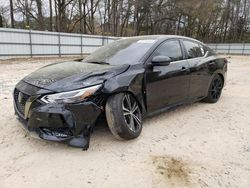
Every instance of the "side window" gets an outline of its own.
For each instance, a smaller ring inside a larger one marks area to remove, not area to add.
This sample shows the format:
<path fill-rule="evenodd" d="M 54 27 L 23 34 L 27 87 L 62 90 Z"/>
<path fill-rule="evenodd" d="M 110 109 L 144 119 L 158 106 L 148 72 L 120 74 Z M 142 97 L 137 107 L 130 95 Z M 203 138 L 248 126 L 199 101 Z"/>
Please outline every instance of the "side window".
<path fill-rule="evenodd" d="M 176 61 L 184 59 L 183 58 L 183 57 L 179 41 L 175 40 L 170 40 L 172 41 L 167 41 L 165 42 L 157 48 L 154 54 L 154 56 L 168 56 L 172 61 Z"/>
<path fill-rule="evenodd" d="M 194 58 L 201 57 L 204 55 L 204 49 L 202 50 L 199 44 L 195 42 L 184 40 L 183 43 L 187 51 L 188 55 L 188 59 Z"/>

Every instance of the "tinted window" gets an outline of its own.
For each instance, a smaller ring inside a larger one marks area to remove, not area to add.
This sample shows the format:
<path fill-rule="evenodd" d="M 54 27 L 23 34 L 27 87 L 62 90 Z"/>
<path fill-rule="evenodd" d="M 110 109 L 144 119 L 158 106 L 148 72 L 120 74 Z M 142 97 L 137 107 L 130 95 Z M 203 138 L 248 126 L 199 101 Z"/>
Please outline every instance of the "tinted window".
<path fill-rule="evenodd" d="M 202 57 L 204 52 L 204 49 L 202 52 L 202 50 L 198 43 L 190 41 L 186 41 L 184 40 L 183 42 L 188 54 L 188 58 L 190 59 L 191 58 Z"/>
<path fill-rule="evenodd" d="M 154 56 L 167 56 L 173 61 L 181 60 L 183 59 L 182 54 L 182 53 L 179 41 L 173 40 L 171 41 L 167 41 L 164 43 L 159 47 L 158 48 L 155 52 Z"/>

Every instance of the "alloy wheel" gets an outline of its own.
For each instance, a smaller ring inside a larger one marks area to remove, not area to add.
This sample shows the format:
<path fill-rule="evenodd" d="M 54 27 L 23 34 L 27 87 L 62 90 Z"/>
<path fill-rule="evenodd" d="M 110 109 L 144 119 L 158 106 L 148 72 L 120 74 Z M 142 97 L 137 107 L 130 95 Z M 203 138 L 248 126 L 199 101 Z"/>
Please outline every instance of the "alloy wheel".
<path fill-rule="evenodd" d="M 214 100 L 218 100 L 221 94 L 222 89 L 223 85 L 222 80 L 219 78 L 217 78 L 213 81 L 212 86 L 210 90 L 211 96 Z"/>
<path fill-rule="evenodd" d="M 126 94 L 123 99 L 122 104 L 123 116 L 124 114 L 125 121 L 128 127 L 131 131 L 136 132 L 140 130 L 141 126 L 141 112 L 137 102 L 130 94 Z"/>

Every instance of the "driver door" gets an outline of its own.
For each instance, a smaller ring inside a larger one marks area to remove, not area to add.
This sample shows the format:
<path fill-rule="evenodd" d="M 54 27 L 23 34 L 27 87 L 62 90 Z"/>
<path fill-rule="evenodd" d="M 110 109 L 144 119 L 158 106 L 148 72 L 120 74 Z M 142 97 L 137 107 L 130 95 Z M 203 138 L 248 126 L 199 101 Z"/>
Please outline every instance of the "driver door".
<path fill-rule="evenodd" d="M 181 46 L 180 41 L 176 39 L 177 40 L 168 40 L 160 45 L 149 59 L 147 63 L 151 63 L 153 58 L 156 56 L 168 56 L 172 60 L 170 64 L 165 66 L 151 66 L 146 72 L 146 88 L 147 108 L 148 112 L 152 112 L 159 109 L 172 105 L 180 103 L 188 99 L 189 79 L 190 81 L 189 74 L 189 65 L 187 60 L 183 60 L 183 55 Z"/>

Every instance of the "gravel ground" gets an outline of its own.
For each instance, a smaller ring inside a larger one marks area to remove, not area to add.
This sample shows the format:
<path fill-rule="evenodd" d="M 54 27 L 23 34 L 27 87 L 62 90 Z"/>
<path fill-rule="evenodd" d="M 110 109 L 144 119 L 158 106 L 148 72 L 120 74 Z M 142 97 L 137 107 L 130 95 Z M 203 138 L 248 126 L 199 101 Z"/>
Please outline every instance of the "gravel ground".
<path fill-rule="evenodd" d="M 15 118 L 13 109 L 11 93 L 16 82 L 29 73 L 42 66 L 49 64 L 50 60 L 38 59 L 20 59 L 0 61 L 0 154 L 0 187 L 94 187 L 145 187 L 215 187 L 250 187 L 250 57 L 233 56 L 230 60 L 227 84 L 223 91 L 222 99 L 216 104 L 196 103 L 192 105 L 183 106 L 176 109 L 145 120 L 141 136 L 137 140 L 123 142 L 115 140 L 106 126 L 98 126 L 91 138 L 90 149 L 84 152 L 80 149 L 72 148 L 62 144 L 35 139 L 26 134 L 21 125 Z M 63 59 L 53 59 L 53 61 L 60 61 Z"/>

